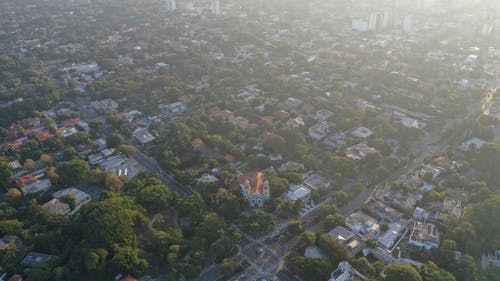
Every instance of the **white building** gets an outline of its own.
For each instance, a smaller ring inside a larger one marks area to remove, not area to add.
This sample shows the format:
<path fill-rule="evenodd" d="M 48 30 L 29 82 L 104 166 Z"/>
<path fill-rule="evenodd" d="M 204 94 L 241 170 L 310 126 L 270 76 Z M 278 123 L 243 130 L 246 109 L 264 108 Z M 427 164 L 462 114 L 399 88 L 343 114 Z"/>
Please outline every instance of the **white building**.
<path fill-rule="evenodd" d="M 176 0 L 166 0 L 166 8 L 168 12 L 172 12 L 176 10 L 177 6 L 176 8 Z"/>
<path fill-rule="evenodd" d="M 360 19 L 354 19 L 356 20 L 352 20 L 352 29 L 355 31 L 361 32 L 365 32 L 368 31 L 368 23 L 366 20 Z"/>
<path fill-rule="evenodd" d="M 465 152 L 465 151 L 469 151 L 471 148 L 475 149 L 479 149 L 487 142 L 483 140 L 478 138 L 473 138 L 471 139 L 470 139 L 460 145 L 459 149 Z"/>
<path fill-rule="evenodd" d="M 483 269 L 484 269 L 490 266 L 500 267 L 500 250 L 496 250 L 493 255 L 483 255 L 481 259 L 481 265 Z"/>
<path fill-rule="evenodd" d="M 370 239 L 374 238 L 380 231 L 380 226 L 378 222 L 373 218 L 360 211 L 354 213 L 347 217 L 345 222 L 347 227 L 351 229 L 355 233 L 359 235 L 363 240 Z"/>
<path fill-rule="evenodd" d="M 244 198 L 252 207 L 263 207 L 265 202 L 270 198 L 270 190 L 268 182 L 265 178 L 264 173 L 260 172 L 253 172 L 241 176 L 235 181 L 236 185 L 240 187 Z"/>
<path fill-rule="evenodd" d="M 413 32 L 413 17 L 412 15 L 408 15 L 404 17 L 403 24 L 403 31 L 407 33 L 409 33 Z"/>
<path fill-rule="evenodd" d="M 132 136 L 142 147 L 146 147 L 147 146 L 156 140 L 156 139 L 152 134 L 148 132 L 147 128 L 138 127 L 132 134 Z"/>
<path fill-rule="evenodd" d="M 418 221 L 414 221 L 412 231 L 409 238 L 409 244 L 418 247 L 424 248 L 427 250 L 434 248 L 438 248 L 440 243 L 438 230 L 434 224 L 425 222 Z"/>
<path fill-rule="evenodd" d="M 48 190 L 51 186 L 51 183 L 49 179 L 43 179 L 45 180 L 41 180 L 34 182 L 22 187 L 21 189 L 24 195 L 25 194 L 35 193 Z"/>
<path fill-rule="evenodd" d="M 331 126 L 328 122 L 324 121 L 313 126 L 308 129 L 308 133 L 309 137 L 310 137 L 318 141 L 319 141 L 325 137 L 330 131 Z"/>
<path fill-rule="evenodd" d="M 51 213 L 56 214 L 62 215 L 67 214 L 73 214 L 79 210 L 83 206 L 91 201 L 91 197 L 86 193 L 77 189 L 73 188 L 67 188 L 56 192 L 53 194 L 54 198 L 42 206 L 42 208 Z M 62 198 L 66 196 L 71 196 L 74 200 L 74 207 L 72 210 L 69 204 L 64 202 L 60 200 Z"/>
<path fill-rule="evenodd" d="M 295 202 L 299 200 L 304 203 L 309 201 L 311 197 L 311 190 L 308 188 L 302 185 L 292 189 L 286 194 L 286 199 L 290 201 Z"/>
<path fill-rule="evenodd" d="M 356 275 L 357 276 L 362 276 L 357 272 L 355 270 L 348 262 L 344 261 L 339 263 L 338 268 L 334 271 L 333 271 L 329 280 L 330 281 L 353 281 Z M 367 278 L 363 276 L 364 277 L 360 279 L 365 280 Z"/>
<path fill-rule="evenodd" d="M 220 9 L 220 5 L 219 0 L 212 0 L 212 13 L 215 15 L 220 15 L 221 13 Z"/>

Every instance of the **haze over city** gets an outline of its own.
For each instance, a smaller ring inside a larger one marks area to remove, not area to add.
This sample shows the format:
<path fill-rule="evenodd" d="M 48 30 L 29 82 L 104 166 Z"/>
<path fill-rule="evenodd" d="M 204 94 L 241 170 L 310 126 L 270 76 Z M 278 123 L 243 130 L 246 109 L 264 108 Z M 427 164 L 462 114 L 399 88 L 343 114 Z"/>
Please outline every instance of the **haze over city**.
<path fill-rule="evenodd" d="M 1 0 L 0 5 L 0 281 L 395 281 L 500 281 L 500 122 L 500 1 L 496 0 L 132 0 Z"/>

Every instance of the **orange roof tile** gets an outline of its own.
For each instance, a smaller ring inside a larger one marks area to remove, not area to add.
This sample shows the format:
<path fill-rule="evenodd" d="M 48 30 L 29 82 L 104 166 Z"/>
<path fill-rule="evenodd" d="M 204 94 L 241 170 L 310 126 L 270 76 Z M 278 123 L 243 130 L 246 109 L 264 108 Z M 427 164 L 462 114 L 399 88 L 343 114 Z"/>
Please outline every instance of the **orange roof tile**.
<path fill-rule="evenodd" d="M 250 187 L 249 192 L 250 195 L 255 194 L 263 194 L 264 188 L 265 177 L 264 173 L 260 172 L 252 172 L 247 174 L 246 174 L 239 177 L 236 181 L 236 183 L 238 186 L 242 184 L 246 181 L 248 180 L 249 184 Z"/>

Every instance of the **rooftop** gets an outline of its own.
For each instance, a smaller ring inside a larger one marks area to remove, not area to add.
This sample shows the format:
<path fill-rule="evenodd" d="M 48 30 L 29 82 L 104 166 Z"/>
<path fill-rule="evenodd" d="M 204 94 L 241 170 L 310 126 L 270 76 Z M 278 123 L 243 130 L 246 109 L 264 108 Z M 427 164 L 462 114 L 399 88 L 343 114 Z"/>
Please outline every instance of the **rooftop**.
<path fill-rule="evenodd" d="M 252 172 L 241 176 L 235 181 L 236 185 L 237 185 L 243 188 L 242 186 L 247 186 L 249 195 L 256 194 L 263 194 L 264 192 L 264 186 L 266 183 L 265 177 L 264 173 L 260 172 Z"/>
<path fill-rule="evenodd" d="M 42 267 L 46 265 L 51 259 L 55 258 L 55 256 L 46 254 L 43 254 L 35 252 L 30 252 L 21 262 L 20 264 L 24 266 L 33 267 Z"/>
<path fill-rule="evenodd" d="M 354 237 L 354 234 L 343 226 L 337 226 L 329 232 L 327 234 L 335 238 L 338 242 L 345 243 L 346 243 Z"/>

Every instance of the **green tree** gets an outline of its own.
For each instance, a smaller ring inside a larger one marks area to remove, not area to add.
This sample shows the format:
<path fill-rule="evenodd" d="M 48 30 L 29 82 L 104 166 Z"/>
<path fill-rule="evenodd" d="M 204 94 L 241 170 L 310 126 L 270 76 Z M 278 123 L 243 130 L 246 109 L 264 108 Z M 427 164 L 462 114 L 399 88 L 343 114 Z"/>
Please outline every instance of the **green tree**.
<path fill-rule="evenodd" d="M 342 215 L 338 214 L 334 214 L 326 216 L 324 224 L 324 227 L 326 231 L 329 231 L 338 226 L 343 226 L 345 222 L 345 218 Z"/>
<path fill-rule="evenodd" d="M 147 209 L 151 211 L 161 211 L 167 209 L 168 207 L 176 204 L 179 198 L 178 194 L 172 191 L 165 186 L 166 185 L 154 185 L 146 187 L 139 191 L 137 195 L 137 202 Z"/>
<path fill-rule="evenodd" d="M 485 143 L 479 150 L 476 163 L 477 168 L 484 174 L 487 179 L 489 183 L 500 183 L 500 173 L 498 173 L 498 168 L 500 165 L 500 143 Z"/>
<path fill-rule="evenodd" d="M 60 182 L 65 185 L 76 185 L 87 179 L 90 173 L 90 168 L 89 164 L 85 161 L 78 159 L 74 159 L 76 160 L 71 160 L 67 162 L 63 163 L 57 167 L 57 173 L 59 177 Z"/>
<path fill-rule="evenodd" d="M 121 135 L 114 133 L 112 134 L 111 134 L 107 137 L 106 142 L 107 146 L 111 148 L 116 148 L 120 146 L 123 142 L 123 139 Z"/>
<path fill-rule="evenodd" d="M 296 235 L 300 234 L 303 230 L 303 228 L 302 224 L 300 220 L 293 220 L 288 224 L 287 229 L 291 234 Z"/>
<path fill-rule="evenodd" d="M 332 264 L 337 264 L 343 261 L 348 259 L 348 253 L 346 248 L 341 244 L 337 242 L 335 238 L 327 234 L 319 234 L 316 244 L 329 258 Z"/>
<path fill-rule="evenodd" d="M 10 219 L 8 220 L 4 220 L 0 221 L 0 233 L 3 235 L 21 235 L 24 228 L 24 223 L 16 219 Z"/>
<path fill-rule="evenodd" d="M 449 272 L 443 269 L 439 268 L 436 264 L 431 261 L 429 261 L 421 268 L 420 273 L 423 280 L 424 281 L 456 281 L 455 277 Z"/>
<path fill-rule="evenodd" d="M 481 203 L 472 204 L 466 209 L 465 216 L 465 220 L 471 224 L 475 230 L 476 236 L 475 242 L 479 244 L 480 254 L 485 253 L 489 249 L 491 245 L 500 241 L 500 224 L 495 223 L 491 223 L 491 218 L 495 218 L 500 212 L 500 196 L 495 196 L 495 197 L 488 199 Z"/>
<path fill-rule="evenodd" d="M 384 273 L 385 275 L 384 281 L 403 281 L 401 280 L 410 281 L 422 281 L 422 278 L 419 273 L 412 265 L 396 263 L 391 265 L 386 268 Z"/>
<path fill-rule="evenodd" d="M 82 208 L 76 223 L 80 228 L 85 243 L 93 248 L 103 247 L 110 250 L 115 245 L 134 245 L 137 239 L 134 228 L 141 216 L 139 212 L 133 209 L 134 203 L 128 198 L 114 197 L 103 200 L 89 203 Z"/>
<path fill-rule="evenodd" d="M 118 247 L 115 254 L 111 260 L 112 267 L 117 271 L 114 272 L 121 272 L 136 275 L 142 275 L 145 271 L 148 266 L 148 262 L 146 260 L 139 257 L 139 249 L 134 248 L 130 246 L 123 247 Z"/>
<path fill-rule="evenodd" d="M 228 194 L 221 199 L 219 207 L 219 211 L 221 215 L 225 218 L 229 220 L 233 220 L 238 219 L 241 213 L 241 206 L 240 199 L 234 195 L 232 194 Z"/>
<path fill-rule="evenodd" d="M 275 153 L 281 153 L 285 151 L 286 151 L 286 142 L 284 138 L 278 135 L 274 135 L 265 143 L 264 144 L 264 148 L 270 152 Z"/>
<path fill-rule="evenodd" d="M 118 146 L 117 151 L 126 155 L 130 156 L 136 153 L 137 152 L 137 148 L 134 147 L 134 146 L 122 144 L 123 145 Z"/>
<path fill-rule="evenodd" d="M 107 188 L 115 192 L 120 192 L 124 185 L 123 181 L 117 175 L 113 173 L 107 173 L 104 178 L 104 183 L 106 187 Z"/>
<path fill-rule="evenodd" d="M 203 220 L 198 227 L 196 232 L 197 236 L 205 238 L 208 242 L 210 244 L 216 241 L 220 237 L 222 236 L 225 231 L 226 225 L 222 219 L 218 215 L 214 213 L 210 213 L 203 216 Z"/>
<path fill-rule="evenodd" d="M 13 173 L 12 169 L 8 163 L 4 162 L 0 162 L 0 187 L 5 191 L 6 191 L 11 187 L 11 183 L 13 175 Z"/>
<path fill-rule="evenodd" d="M 235 248 L 235 243 L 228 237 L 224 235 L 224 236 L 220 238 L 210 245 L 210 253 L 213 253 L 216 261 L 220 261 L 223 259 L 228 257 L 234 252 Z"/>
<path fill-rule="evenodd" d="M 282 178 L 275 175 L 268 175 L 267 178 L 269 184 L 271 195 L 271 197 L 275 198 L 279 197 L 285 192 L 288 190 L 289 186 L 288 180 Z"/>

